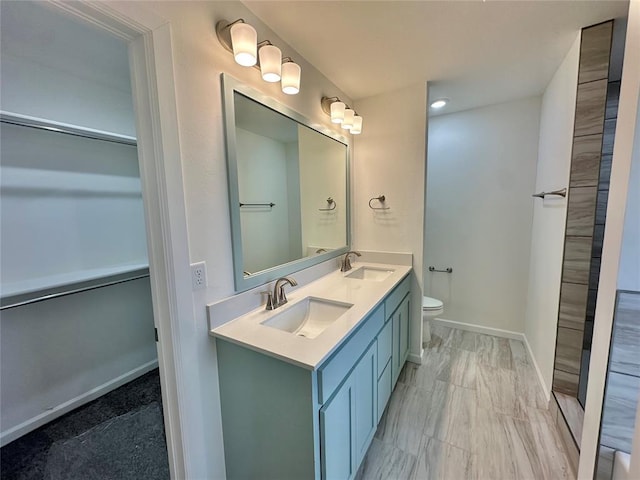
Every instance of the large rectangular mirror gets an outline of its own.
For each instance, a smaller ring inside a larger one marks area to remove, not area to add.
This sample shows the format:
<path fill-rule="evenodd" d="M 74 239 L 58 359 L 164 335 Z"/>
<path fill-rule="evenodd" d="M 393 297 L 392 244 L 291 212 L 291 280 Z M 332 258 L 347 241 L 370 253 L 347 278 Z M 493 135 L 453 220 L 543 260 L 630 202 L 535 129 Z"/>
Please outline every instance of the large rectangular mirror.
<path fill-rule="evenodd" d="M 349 243 L 349 145 L 347 139 L 317 125 L 312 125 L 308 119 L 223 73 L 222 77 L 227 150 L 227 159 L 235 286 L 237 291 L 243 291 L 347 252 Z"/>

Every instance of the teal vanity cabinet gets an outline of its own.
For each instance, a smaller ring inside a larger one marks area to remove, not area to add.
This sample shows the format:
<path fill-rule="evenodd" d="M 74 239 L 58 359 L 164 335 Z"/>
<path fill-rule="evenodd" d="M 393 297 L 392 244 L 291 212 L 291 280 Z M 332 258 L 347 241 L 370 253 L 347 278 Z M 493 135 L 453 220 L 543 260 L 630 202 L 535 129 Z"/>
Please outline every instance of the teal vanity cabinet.
<path fill-rule="evenodd" d="M 408 274 L 341 343 L 316 369 L 310 369 L 220 338 L 216 338 L 226 470 L 228 479 L 289 479 L 346 480 L 354 478 L 371 442 L 379 421 L 408 354 L 410 276 Z"/>

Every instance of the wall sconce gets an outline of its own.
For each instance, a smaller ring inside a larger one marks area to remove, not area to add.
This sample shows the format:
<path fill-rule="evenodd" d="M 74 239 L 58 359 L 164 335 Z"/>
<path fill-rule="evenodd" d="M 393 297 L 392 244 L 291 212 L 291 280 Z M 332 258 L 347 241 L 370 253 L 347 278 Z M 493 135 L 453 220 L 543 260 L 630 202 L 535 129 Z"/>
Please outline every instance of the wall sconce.
<path fill-rule="evenodd" d="M 321 103 L 322 110 L 331 117 L 331 122 L 337 124 L 341 124 L 343 129 L 348 130 L 353 134 L 360 134 L 362 130 L 362 126 L 363 118 L 337 97 L 322 97 Z"/>
<path fill-rule="evenodd" d="M 263 80 L 271 83 L 281 81 L 282 92 L 290 95 L 299 93 L 300 86 L 301 68 L 289 57 L 282 58 L 282 54 L 279 48 L 273 45 L 269 40 L 257 42 L 257 34 L 254 28 L 241 19 L 230 22 L 221 19 L 216 25 L 216 35 L 221 45 L 228 51 L 233 53 L 235 61 L 240 65 L 260 69 Z"/>

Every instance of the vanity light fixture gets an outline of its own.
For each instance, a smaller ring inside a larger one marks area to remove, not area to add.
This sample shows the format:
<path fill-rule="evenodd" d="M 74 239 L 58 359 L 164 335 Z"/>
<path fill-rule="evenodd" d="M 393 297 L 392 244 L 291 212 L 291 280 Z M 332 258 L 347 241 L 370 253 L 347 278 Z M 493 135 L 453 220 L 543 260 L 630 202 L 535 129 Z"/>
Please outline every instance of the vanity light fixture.
<path fill-rule="evenodd" d="M 447 105 L 447 103 L 450 101 L 446 98 L 441 98 L 434 101 L 430 104 L 430 107 L 434 109 L 440 109 Z"/>
<path fill-rule="evenodd" d="M 353 134 L 360 134 L 362 130 L 362 125 L 363 119 L 352 109 L 337 97 L 322 97 L 321 102 L 322 110 L 331 117 L 331 122 L 337 124 L 341 124 L 343 129 L 350 131 Z"/>
<path fill-rule="evenodd" d="M 227 50 L 233 53 L 235 61 L 240 65 L 260 69 L 263 80 L 272 83 L 280 81 L 283 93 L 291 95 L 299 93 L 300 87 L 301 68 L 289 57 L 282 58 L 281 50 L 268 40 L 258 42 L 256 30 L 241 18 L 232 22 L 221 20 L 216 23 L 216 35 L 221 45 Z"/>

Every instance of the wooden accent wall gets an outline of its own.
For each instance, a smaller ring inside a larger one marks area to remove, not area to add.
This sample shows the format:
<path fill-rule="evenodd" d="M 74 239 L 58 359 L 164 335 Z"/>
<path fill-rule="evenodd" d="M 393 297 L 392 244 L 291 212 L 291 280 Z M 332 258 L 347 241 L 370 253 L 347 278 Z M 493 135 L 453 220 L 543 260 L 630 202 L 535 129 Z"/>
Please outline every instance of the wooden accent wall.
<path fill-rule="evenodd" d="M 609 88 L 609 65 L 613 28 L 613 21 L 582 29 L 572 156 L 568 200 L 566 228 L 553 382 L 553 390 L 577 397 L 584 342 L 592 337 L 587 319 L 590 313 L 592 320 L 599 272 L 599 253 L 594 256 L 601 248 L 607 192 L 598 188 L 602 177 L 606 177 L 608 186 L 608 172 L 601 173 L 607 162 L 603 162 L 603 150 L 605 135 L 605 114 L 607 110 L 607 95 Z M 610 172 L 610 155 L 607 165 Z"/>

